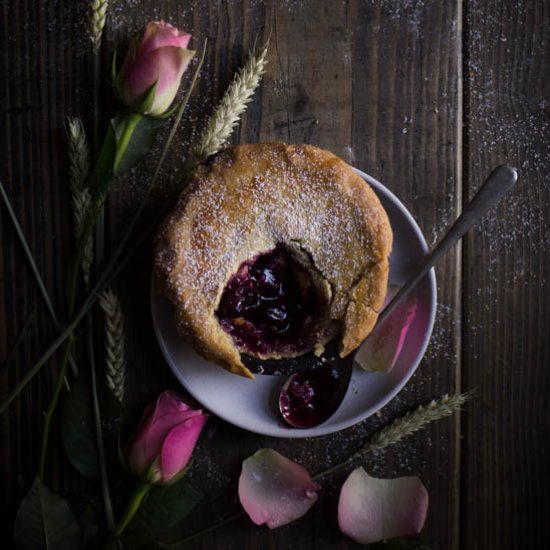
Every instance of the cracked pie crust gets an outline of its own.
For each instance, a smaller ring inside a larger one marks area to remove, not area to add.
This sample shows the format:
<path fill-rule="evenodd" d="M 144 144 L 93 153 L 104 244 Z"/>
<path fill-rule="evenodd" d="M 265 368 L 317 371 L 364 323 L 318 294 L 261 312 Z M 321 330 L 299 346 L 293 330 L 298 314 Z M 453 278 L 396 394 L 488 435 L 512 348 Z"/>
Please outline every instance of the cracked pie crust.
<path fill-rule="evenodd" d="M 339 338 L 340 354 L 345 356 L 358 347 L 374 327 L 386 293 L 392 237 L 388 218 L 378 198 L 369 186 L 350 166 L 330 152 L 308 145 L 290 145 L 278 142 L 228 147 L 197 167 L 176 205 L 159 230 L 156 243 L 155 266 L 160 292 L 172 303 L 177 328 L 203 356 L 233 373 L 254 378 L 241 359 L 241 352 L 264 359 L 294 356 L 313 350 L 321 354 L 324 344 L 334 337 Z"/>

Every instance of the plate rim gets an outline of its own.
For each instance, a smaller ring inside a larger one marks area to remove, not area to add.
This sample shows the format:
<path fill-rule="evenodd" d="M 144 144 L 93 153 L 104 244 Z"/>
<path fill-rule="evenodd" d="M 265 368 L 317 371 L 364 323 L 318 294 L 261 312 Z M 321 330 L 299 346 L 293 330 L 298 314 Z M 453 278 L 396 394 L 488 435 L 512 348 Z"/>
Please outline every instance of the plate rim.
<path fill-rule="evenodd" d="M 403 378 L 382 398 L 361 413 L 324 427 L 324 423 L 316 427 L 308 429 L 298 429 L 275 424 L 270 428 L 254 428 L 236 421 L 214 411 L 209 407 L 204 407 L 223 420 L 241 429 L 264 436 L 292 439 L 319 437 L 335 433 L 355 425 L 365 420 L 387 405 L 404 387 L 416 371 L 424 356 L 432 335 L 435 322 L 437 303 L 437 289 L 435 268 L 431 268 L 427 276 L 429 281 L 430 305 L 428 320 L 428 328 L 425 332 L 416 358 Z M 179 382 L 191 395 L 198 402 L 202 404 L 200 395 L 186 383 L 185 378 L 179 368 L 174 364 L 166 341 L 161 332 L 155 308 L 155 300 L 158 300 L 154 287 L 154 278 L 153 276 L 151 286 L 150 311 L 156 339 L 166 362 Z M 394 193 L 379 181 L 365 172 L 352 166 L 353 170 L 375 189 L 387 194 L 394 204 L 411 225 L 421 247 L 426 254 L 429 250 L 426 240 L 416 220 L 405 206 Z"/>

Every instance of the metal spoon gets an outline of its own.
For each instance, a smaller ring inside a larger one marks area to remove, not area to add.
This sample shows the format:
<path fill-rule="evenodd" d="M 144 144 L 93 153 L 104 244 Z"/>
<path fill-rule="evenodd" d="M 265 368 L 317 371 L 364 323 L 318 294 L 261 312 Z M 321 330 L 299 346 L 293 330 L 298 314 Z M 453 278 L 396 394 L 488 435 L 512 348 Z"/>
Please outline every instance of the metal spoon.
<path fill-rule="evenodd" d="M 279 397 L 279 409 L 284 419 L 291 425 L 298 428 L 311 428 L 327 420 L 339 407 L 347 391 L 350 381 L 355 358 L 364 343 L 358 349 L 354 354 L 343 358 L 339 357 L 337 342 L 331 342 L 321 358 L 309 353 L 294 359 L 271 361 L 261 361 L 248 357 L 244 357 L 245 364 L 254 372 L 264 374 L 290 374 L 281 389 Z M 504 164 L 497 167 L 489 176 L 473 198 L 436 246 L 425 258 L 411 278 L 404 284 L 378 317 L 377 324 L 383 322 L 401 301 L 409 294 L 436 263 L 467 231 L 477 221 L 511 189 L 517 180 L 517 172 L 513 167 Z"/>

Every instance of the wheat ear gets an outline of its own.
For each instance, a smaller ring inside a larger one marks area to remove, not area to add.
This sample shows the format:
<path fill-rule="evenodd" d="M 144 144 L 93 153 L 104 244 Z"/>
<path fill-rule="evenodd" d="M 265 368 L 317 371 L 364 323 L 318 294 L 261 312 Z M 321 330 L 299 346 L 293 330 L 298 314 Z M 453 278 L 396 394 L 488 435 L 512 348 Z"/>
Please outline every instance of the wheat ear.
<path fill-rule="evenodd" d="M 469 394 L 461 394 L 451 395 L 445 394 L 441 398 L 432 400 L 428 405 L 419 407 L 413 411 L 395 420 L 388 426 L 376 433 L 359 452 L 360 453 L 378 450 L 398 442 L 405 437 L 412 434 L 421 429 L 427 424 L 444 417 L 449 416 L 460 409 L 471 395 Z"/>
<path fill-rule="evenodd" d="M 343 462 L 315 475 L 312 479 L 318 479 L 342 469 L 369 452 L 381 449 L 398 442 L 405 437 L 414 433 L 434 421 L 453 414 L 458 411 L 471 396 L 471 393 L 451 395 L 445 394 L 441 398 L 432 400 L 428 405 L 419 407 L 401 417 L 396 419 L 389 425 L 383 428 L 378 432 L 362 447 Z"/>
<path fill-rule="evenodd" d="M 108 0 L 91 0 L 90 5 L 91 12 L 90 17 L 90 23 L 89 32 L 94 51 L 97 52 L 100 46 L 102 34 L 105 24 L 108 5 Z"/>
<path fill-rule="evenodd" d="M 87 182 L 90 174 L 90 157 L 89 150 L 82 122 L 80 118 L 77 117 L 68 119 L 70 172 L 70 186 L 72 198 L 73 213 L 75 229 L 75 238 L 78 241 L 91 199 L 87 186 Z M 91 266 L 93 259 L 93 241 L 91 237 L 85 247 L 82 258 L 81 266 L 84 280 L 87 288 L 89 287 Z"/>
<path fill-rule="evenodd" d="M 227 141 L 245 110 L 261 80 L 267 61 L 268 41 L 260 49 L 251 52 L 244 66 L 238 71 L 221 100 L 210 117 L 198 143 L 193 150 L 193 156 L 194 164 L 201 162 L 209 156 L 219 151 Z"/>
<path fill-rule="evenodd" d="M 106 364 L 107 368 L 106 375 L 108 387 L 112 390 L 113 393 L 122 403 L 124 395 L 125 367 L 124 338 L 124 325 L 122 309 L 120 302 L 116 294 L 111 289 L 107 289 L 99 295 L 99 302 L 105 314 L 106 354 Z"/>

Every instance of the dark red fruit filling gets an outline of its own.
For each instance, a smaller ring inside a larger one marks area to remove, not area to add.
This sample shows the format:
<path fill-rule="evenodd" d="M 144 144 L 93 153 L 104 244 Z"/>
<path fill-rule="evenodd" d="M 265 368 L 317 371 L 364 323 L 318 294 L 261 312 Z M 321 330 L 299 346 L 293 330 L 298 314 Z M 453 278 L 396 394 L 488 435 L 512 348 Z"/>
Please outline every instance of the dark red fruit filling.
<path fill-rule="evenodd" d="M 309 275 L 303 266 L 297 262 L 283 246 L 278 245 L 274 250 L 243 263 L 236 274 L 232 276 L 223 292 L 216 314 L 224 330 L 230 334 L 238 346 L 249 352 L 257 354 L 268 354 L 274 352 L 287 352 L 298 353 L 311 349 L 313 343 L 315 323 L 320 313 L 320 300 Z"/>
<path fill-rule="evenodd" d="M 340 381 L 341 373 L 335 367 L 325 366 L 314 370 L 295 374 L 282 391 L 279 398 L 280 411 L 287 422 L 293 426 L 303 428 L 313 427 L 325 421 L 334 413 L 340 402 L 341 397 L 335 395 L 337 388 L 342 385 Z"/>

